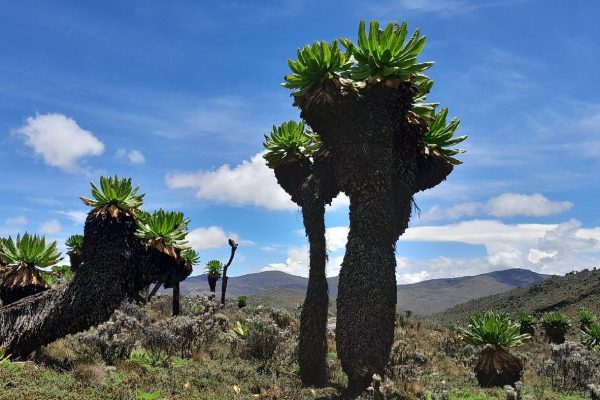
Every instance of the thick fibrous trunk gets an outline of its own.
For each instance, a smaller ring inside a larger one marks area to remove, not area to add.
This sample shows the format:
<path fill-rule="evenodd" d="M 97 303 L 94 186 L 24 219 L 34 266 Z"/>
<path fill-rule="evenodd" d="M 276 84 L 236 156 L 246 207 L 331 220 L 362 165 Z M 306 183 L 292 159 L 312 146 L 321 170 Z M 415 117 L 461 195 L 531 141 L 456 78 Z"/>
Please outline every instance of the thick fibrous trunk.
<path fill-rule="evenodd" d="M 520 381 L 523 371 L 523 364 L 521 360 L 508 352 L 508 351 L 499 346 L 497 347 L 489 347 L 483 350 L 477 363 L 474 370 L 479 384 L 483 387 L 503 387 L 506 385 L 514 386 L 515 382 Z"/>
<path fill-rule="evenodd" d="M 216 285 L 218 278 L 216 277 L 212 277 L 209 275 L 207 279 L 209 284 L 209 288 L 211 292 L 215 293 L 216 289 Z"/>
<path fill-rule="evenodd" d="M 109 213 L 93 211 L 87 217 L 84 233 L 85 237 L 81 270 L 66 284 L 54 289 L 27 298 L 6 307 L 0 308 L 0 347 L 4 347 L 12 358 L 25 357 L 34 350 L 64 336 L 83 331 L 107 320 L 126 297 L 134 297 L 140 290 L 164 274 L 165 270 L 175 270 L 181 267 L 182 263 L 152 247 L 147 247 L 134 236 L 136 225 L 132 216 L 122 212 L 113 217 Z"/>
<path fill-rule="evenodd" d="M 348 375 L 350 392 L 360 392 L 368 386 L 374 373 L 382 374 L 388 359 L 393 339 L 396 301 L 395 256 L 395 243 L 400 232 L 399 226 L 407 226 L 410 216 L 415 168 L 415 153 L 411 154 L 398 174 L 394 145 L 395 137 L 401 129 L 413 99 L 409 85 L 372 84 L 359 93 L 339 91 L 334 85 L 321 89 L 329 92 L 330 96 L 321 96 L 317 93 L 302 106 L 302 116 L 321 137 L 325 146 L 331 153 L 339 186 L 350 197 L 350 228 L 346 252 L 340 273 L 337 302 L 336 344 L 343 370 Z M 402 147 L 401 157 L 410 151 Z M 400 193 L 393 191 L 401 183 Z M 409 148 L 417 148 L 416 140 Z M 407 142 L 413 137 L 400 140 Z"/>
<path fill-rule="evenodd" d="M 302 197 L 302 210 L 305 229 L 309 242 L 310 253 L 308 286 L 300 318 L 300 331 L 299 336 L 298 359 L 300 370 L 300 376 L 303 383 L 316 386 L 322 386 L 326 384 L 328 379 L 327 366 L 327 348 L 328 288 L 326 276 L 326 267 L 327 255 L 325 233 L 325 205 L 319 197 L 319 183 L 314 176 L 310 176 L 304 186 Z"/>
<path fill-rule="evenodd" d="M 180 313 L 180 283 L 176 281 L 173 285 L 172 311 L 172 315 L 177 317 Z"/>
<path fill-rule="evenodd" d="M 82 262 L 82 256 L 80 252 L 72 251 L 68 253 L 70 261 L 71 269 L 72 272 L 75 273 L 79 270 Z"/>

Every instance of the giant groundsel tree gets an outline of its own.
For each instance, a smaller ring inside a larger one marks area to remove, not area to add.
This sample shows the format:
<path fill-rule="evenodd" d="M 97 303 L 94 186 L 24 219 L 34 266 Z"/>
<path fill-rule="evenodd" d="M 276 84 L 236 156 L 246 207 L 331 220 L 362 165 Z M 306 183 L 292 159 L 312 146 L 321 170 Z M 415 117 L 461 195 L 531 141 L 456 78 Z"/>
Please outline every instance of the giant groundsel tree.
<path fill-rule="evenodd" d="M 319 386 L 327 383 L 327 342 L 326 331 L 328 308 L 328 286 L 325 272 L 327 259 L 324 216 L 326 207 L 339 192 L 333 174 L 330 170 L 330 160 L 327 152 L 321 149 L 319 135 L 307 130 L 304 122 L 289 121 L 274 127 L 269 136 L 265 135 L 264 147 L 267 151 L 264 155 L 268 166 L 273 169 L 278 183 L 291 197 L 292 201 L 302 208 L 303 221 L 309 242 L 309 280 L 305 299 L 300 318 L 300 330 L 298 356 L 301 378 L 304 383 Z"/>
<path fill-rule="evenodd" d="M 390 351 L 393 339 L 396 300 L 395 259 L 395 242 L 407 227 L 411 215 L 414 193 L 434 187 L 442 182 L 460 161 L 454 157 L 463 151 L 452 148 L 466 138 L 454 136 L 459 126 L 459 120 L 447 121 L 447 110 L 436 111 L 437 103 L 427 103 L 425 97 L 434 83 L 422 73 L 432 66 L 431 62 L 418 62 L 417 58 L 427 41 L 417 29 L 409 38 L 407 24 L 389 24 L 382 31 L 374 20 L 370 25 L 368 35 L 364 21 L 359 24 L 357 44 L 346 38 L 330 43 L 322 41 L 298 50 L 296 60 L 288 60 L 292 73 L 286 77 L 283 86 L 293 90 L 294 104 L 300 108 L 301 116 L 312 129 L 319 134 L 319 152 L 327 155 L 329 166 L 327 172 L 336 188 L 347 194 L 350 200 L 350 227 L 344 260 L 340 272 L 337 305 L 336 339 L 338 356 L 349 379 L 349 392 L 357 392 L 368 386 L 374 373 L 383 373 Z M 294 161 L 296 165 L 303 166 L 302 160 Z"/>
<path fill-rule="evenodd" d="M 144 195 L 139 193 L 139 187 L 134 187 L 131 180 L 115 177 L 100 177 L 100 188 L 92 183 L 92 197 L 80 199 L 92 208 L 87 217 L 84 228 L 84 238 L 82 252 L 82 263 L 79 270 L 68 283 L 26 298 L 0 309 L 0 346 L 6 349 L 9 356 L 14 358 L 27 356 L 31 351 L 66 335 L 82 331 L 107 320 L 123 300 L 136 296 L 143 288 L 167 274 L 185 275 L 188 271 L 182 258 L 161 250 L 136 236 L 137 227 L 136 216 L 143 202 Z"/>

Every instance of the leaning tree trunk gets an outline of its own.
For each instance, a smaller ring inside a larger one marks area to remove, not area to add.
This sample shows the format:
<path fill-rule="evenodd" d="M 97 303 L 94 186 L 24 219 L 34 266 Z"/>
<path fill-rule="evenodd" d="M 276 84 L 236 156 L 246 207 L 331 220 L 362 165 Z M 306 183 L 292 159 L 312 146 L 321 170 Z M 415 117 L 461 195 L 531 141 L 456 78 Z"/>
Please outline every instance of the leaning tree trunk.
<path fill-rule="evenodd" d="M 397 218 L 404 225 L 408 223 L 411 208 L 412 192 L 401 198 L 394 195 L 395 158 L 394 153 L 394 138 L 405 120 L 412 101 L 412 94 L 409 85 L 375 83 L 368 86 L 359 93 L 341 91 L 334 85 L 315 91 L 302 106 L 302 116 L 322 138 L 325 147 L 330 150 L 335 163 L 335 172 L 340 188 L 350 197 L 350 227 L 344 260 L 340 271 L 337 304 L 336 344 L 343 369 L 349 380 L 348 389 L 351 394 L 359 392 L 368 387 L 374 373 L 383 374 L 393 342 L 396 301 L 395 256 L 395 243 L 398 237 Z M 414 173 L 414 164 L 407 164 L 406 174 Z M 394 206 L 394 200 L 405 202 L 400 208 Z M 415 178 L 407 175 L 411 183 Z M 405 211 L 399 216 L 397 209 Z"/>
<path fill-rule="evenodd" d="M 84 231 L 85 236 L 82 268 L 69 282 L 57 288 L 32 296 L 0 309 L 0 347 L 4 347 L 11 358 L 24 358 L 37 348 L 67 335 L 83 331 L 107 320 L 124 299 L 135 296 L 144 287 L 164 274 L 165 269 L 178 269 L 182 263 L 152 247 L 146 247 L 134 235 L 136 224 L 133 217 L 123 212 L 118 212 L 113 216 L 106 212 L 92 211 L 87 218 Z"/>

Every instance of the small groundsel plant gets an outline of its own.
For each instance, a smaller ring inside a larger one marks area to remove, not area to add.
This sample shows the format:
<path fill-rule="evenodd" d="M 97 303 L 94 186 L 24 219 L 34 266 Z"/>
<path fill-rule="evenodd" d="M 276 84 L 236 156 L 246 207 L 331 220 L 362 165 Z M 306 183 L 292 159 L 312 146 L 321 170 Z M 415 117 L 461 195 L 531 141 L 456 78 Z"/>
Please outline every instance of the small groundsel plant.
<path fill-rule="evenodd" d="M 590 348 L 600 352 L 600 324 L 596 323 L 593 323 L 583 329 L 580 335 L 581 341 Z"/>
<path fill-rule="evenodd" d="M 80 197 L 83 203 L 100 211 L 104 210 L 115 216 L 119 210 L 135 213 L 140 208 L 143 203 L 144 194 L 138 194 L 139 186 L 133 187 L 131 178 L 120 178 L 116 175 L 113 177 L 100 177 L 100 189 L 93 182 L 91 183 L 92 191 L 92 198 Z"/>
<path fill-rule="evenodd" d="M 238 297 L 238 307 L 241 308 L 245 307 L 247 304 L 247 296 L 242 295 Z"/>
<path fill-rule="evenodd" d="M 571 322 L 565 314 L 555 311 L 544 314 L 542 321 L 542 325 L 550 341 L 550 342 L 559 344 L 565 342 L 565 335 L 568 330 L 571 326 Z"/>
<path fill-rule="evenodd" d="M 533 336 L 534 332 L 534 328 L 536 321 L 535 317 L 533 315 L 525 313 L 521 313 L 518 318 L 518 322 L 520 327 L 520 331 L 519 329 L 520 334 L 524 334 L 526 333 L 532 336 Z"/>
<path fill-rule="evenodd" d="M 217 278 L 221 277 L 222 273 L 223 266 L 221 262 L 218 260 L 212 260 L 208 261 L 205 268 L 205 272 L 207 273 L 209 277 Z"/>
<path fill-rule="evenodd" d="M 532 337 L 528 334 L 519 334 L 520 327 L 518 323 L 514 323 L 506 314 L 489 311 L 482 315 L 475 315 L 470 318 L 468 328 L 459 330 L 465 342 L 472 345 L 484 347 L 474 370 L 474 371 L 481 386 L 497 386 L 512 385 L 520 379 L 524 367 L 521 360 L 509 353 L 508 348 L 520 346 Z"/>
<path fill-rule="evenodd" d="M 578 319 L 580 329 L 583 330 L 593 324 L 597 322 L 597 318 L 595 314 L 589 309 L 584 307 L 577 309 L 577 321 Z"/>

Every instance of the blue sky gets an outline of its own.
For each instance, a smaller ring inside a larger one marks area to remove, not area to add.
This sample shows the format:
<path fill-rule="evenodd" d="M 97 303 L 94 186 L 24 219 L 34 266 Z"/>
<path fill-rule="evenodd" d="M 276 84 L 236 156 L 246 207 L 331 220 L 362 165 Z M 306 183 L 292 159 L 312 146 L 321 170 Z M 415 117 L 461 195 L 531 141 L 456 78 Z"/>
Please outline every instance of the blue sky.
<path fill-rule="evenodd" d="M 306 276 L 307 253 L 300 212 L 277 186 L 261 157 L 263 135 L 274 124 L 299 117 L 287 90 L 280 87 L 290 57 L 307 42 L 347 37 L 355 40 L 359 19 L 377 19 L 382 23 L 407 19 L 410 30 L 418 28 L 429 38 L 421 59 L 437 61 L 429 74 L 436 82 L 430 98 L 440 102 L 462 120 L 462 132 L 469 134 L 464 161 L 441 186 L 415 197 L 421 211 L 397 245 L 399 283 L 520 267 L 546 273 L 559 273 L 600 265 L 600 216 L 595 205 L 600 194 L 600 81 L 598 77 L 600 3 L 521 0 L 489 1 L 445 0 L 347 1 L 230 1 L 212 2 L 106 1 L 100 6 L 78 1 L 36 2 L 0 2 L 0 235 L 5 236 L 28 230 L 62 242 L 70 235 L 81 232 L 86 209 L 77 198 L 89 194 L 89 183 L 106 174 L 130 175 L 146 194 L 145 208 L 181 209 L 192 219 L 190 240 L 204 261 L 228 258 L 227 237 L 236 237 L 240 243 L 238 257 L 230 270 L 233 275 L 275 269 Z M 337 275 L 347 232 L 347 199 L 339 198 L 327 213 L 330 260 L 327 273 Z"/>

